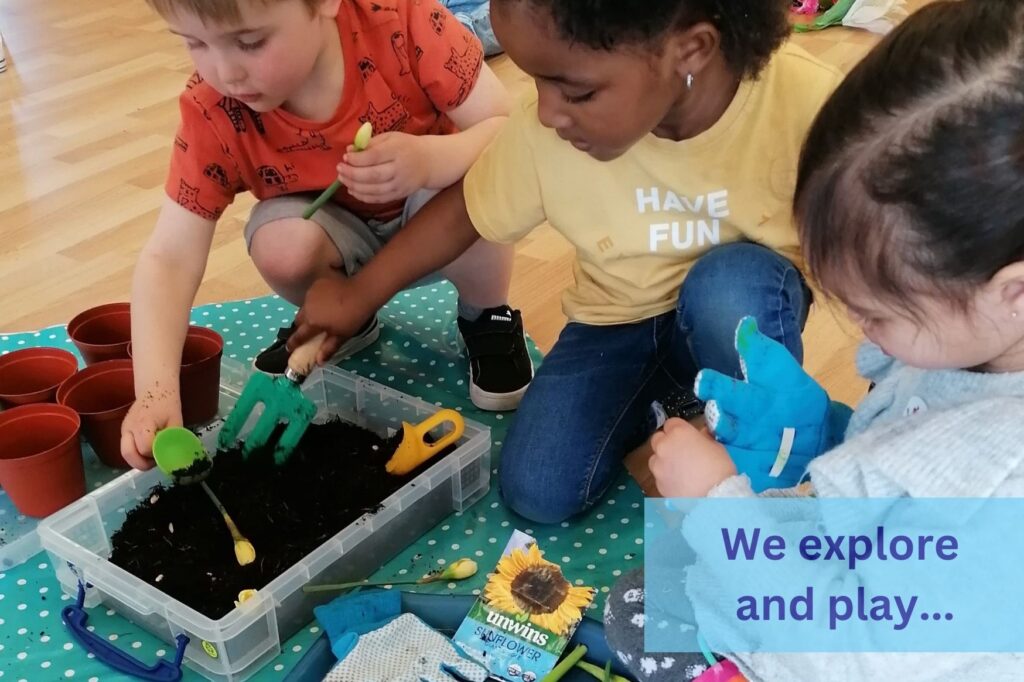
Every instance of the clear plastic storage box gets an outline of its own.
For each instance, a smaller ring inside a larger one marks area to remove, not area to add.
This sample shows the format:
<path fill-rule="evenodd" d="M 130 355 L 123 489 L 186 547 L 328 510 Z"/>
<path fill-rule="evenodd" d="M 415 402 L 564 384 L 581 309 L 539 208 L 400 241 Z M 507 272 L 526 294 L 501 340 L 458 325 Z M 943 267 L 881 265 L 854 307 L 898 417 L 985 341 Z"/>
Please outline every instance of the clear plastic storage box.
<path fill-rule="evenodd" d="M 185 650 L 185 665 L 213 680 L 244 680 L 281 652 L 281 644 L 311 620 L 313 607 L 334 597 L 330 594 L 306 594 L 301 589 L 307 582 L 332 583 L 363 579 L 453 512 L 462 510 L 483 497 L 489 488 L 491 439 L 489 428 L 466 419 L 465 432 L 456 449 L 384 501 L 378 512 L 362 516 L 263 588 L 255 597 L 216 621 L 171 598 L 106 559 L 111 553 L 110 537 L 122 524 L 128 511 L 164 476 L 157 470 L 127 473 L 41 522 L 39 532 L 42 546 L 50 555 L 64 592 L 76 596 L 80 578 L 92 586 L 86 592 L 86 607 L 102 603 L 173 646 L 179 634 L 191 640 Z M 334 415 L 386 436 L 400 429 L 403 421 L 417 423 L 438 410 L 435 406 L 334 367 L 315 372 L 304 384 L 303 392 L 319 406 L 318 420 Z M 241 377 L 222 385 L 221 415 L 231 408 L 240 392 Z M 202 436 L 210 452 L 215 451 L 216 427 Z"/>

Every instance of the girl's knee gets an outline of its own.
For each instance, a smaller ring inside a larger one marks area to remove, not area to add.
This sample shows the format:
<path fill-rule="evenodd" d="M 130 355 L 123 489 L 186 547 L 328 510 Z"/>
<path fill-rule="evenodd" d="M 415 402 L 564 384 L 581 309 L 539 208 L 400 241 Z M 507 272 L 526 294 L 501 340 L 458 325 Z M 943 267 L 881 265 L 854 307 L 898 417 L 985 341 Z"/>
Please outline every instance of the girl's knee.
<path fill-rule="evenodd" d="M 562 485 L 552 486 L 543 482 L 531 474 L 529 469 L 506 466 L 499 466 L 500 492 L 505 505 L 518 515 L 531 522 L 541 524 L 553 524 L 565 521 L 587 509 L 585 501 L 579 499 L 569 487 Z"/>

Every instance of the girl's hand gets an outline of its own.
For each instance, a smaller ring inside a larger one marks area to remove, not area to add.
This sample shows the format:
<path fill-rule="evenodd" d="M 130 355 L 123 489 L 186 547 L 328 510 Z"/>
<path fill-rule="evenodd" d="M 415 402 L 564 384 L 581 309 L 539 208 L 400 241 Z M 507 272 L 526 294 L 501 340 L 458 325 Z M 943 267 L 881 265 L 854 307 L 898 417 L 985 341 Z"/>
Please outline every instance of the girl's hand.
<path fill-rule="evenodd" d="M 703 497 L 713 488 L 726 479 L 737 474 L 736 467 L 725 448 L 710 437 L 682 419 L 674 418 L 668 420 L 663 429 L 652 437 L 651 442 L 654 454 L 649 461 L 649 469 L 655 478 L 658 490 L 665 497 Z"/>
<path fill-rule="evenodd" d="M 321 365 L 327 362 L 344 341 L 356 335 L 377 311 L 365 306 L 365 297 L 350 278 L 324 277 L 315 281 L 306 294 L 303 305 L 296 318 L 296 329 L 288 340 L 287 349 L 293 351 L 309 339 L 322 332 L 327 332 L 328 338 L 323 342 L 317 355 L 317 363 Z"/>
<path fill-rule="evenodd" d="M 155 464 L 152 458 L 152 444 L 157 432 L 167 427 L 183 425 L 178 387 L 166 388 L 155 386 L 144 391 L 131 407 L 121 426 L 121 454 L 130 466 L 136 469 L 145 470 L 151 469 Z"/>
<path fill-rule="evenodd" d="M 406 198 L 428 185 L 432 160 L 438 158 L 434 150 L 436 138 L 432 136 L 417 136 L 404 133 L 388 132 L 372 138 L 367 149 L 358 152 L 350 145 L 337 169 L 339 178 L 354 198 L 367 203 L 385 203 Z"/>

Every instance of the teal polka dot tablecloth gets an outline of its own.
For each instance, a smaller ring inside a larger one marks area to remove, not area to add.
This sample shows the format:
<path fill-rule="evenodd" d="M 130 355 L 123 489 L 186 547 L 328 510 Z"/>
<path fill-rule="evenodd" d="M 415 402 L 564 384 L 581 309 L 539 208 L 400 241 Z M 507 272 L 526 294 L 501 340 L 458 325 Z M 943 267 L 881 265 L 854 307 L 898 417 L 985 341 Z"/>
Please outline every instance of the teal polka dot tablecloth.
<path fill-rule="evenodd" d="M 482 569 L 476 576 L 463 582 L 420 586 L 419 591 L 478 594 L 514 528 L 535 536 L 548 557 L 561 563 L 567 578 L 578 584 L 594 585 L 600 591 L 594 610 L 603 605 L 603 597 L 619 575 L 643 563 L 642 492 L 624 471 L 604 501 L 584 517 L 553 526 L 535 526 L 512 514 L 500 501 L 494 476 L 507 425 L 513 415 L 480 412 L 468 398 L 468 370 L 456 324 L 456 293 L 450 285 L 442 283 L 402 292 L 381 311 L 382 333 L 379 342 L 341 364 L 342 368 L 436 404 L 455 409 L 492 428 L 492 489 L 469 510 L 452 515 L 377 571 L 372 580 L 412 579 L 463 556 L 475 559 Z M 70 597 L 62 594 L 47 554 L 37 553 L 20 565 L 0 570 L 0 682 L 66 680 L 105 681 L 130 679 L 103 666 L 71 639 L 60 622 L 60 611 Z M 296 309 L 275 296 L 209 305 L 194 309 L 192 323 L 213 328 L 224 336 L 226 358 L 246 363 L 273 341 L 278 327 L 291 323 Z M 146 663 L 174 653 L 174 648 L 101 605 L 89 611 L 90 628 Z M 282 644 L 282 652 L 250 680 L 282 680 L 321 634 L 310 613 L 310 624 Z M 25 346 L 51 345 L 73 349 L 62 326 L 34 332 L 0 335 L 0 355 Z M 9 543 L 34 530 L 35 522 L 20 516 L 0 490 L 0 542 Z M 91 488 L 116 475 L 97 463 L 88 466 Z M 203 679 L 186 668 L 184 680 Z M 541 358 L 534 348 L 535 363 Z"/>

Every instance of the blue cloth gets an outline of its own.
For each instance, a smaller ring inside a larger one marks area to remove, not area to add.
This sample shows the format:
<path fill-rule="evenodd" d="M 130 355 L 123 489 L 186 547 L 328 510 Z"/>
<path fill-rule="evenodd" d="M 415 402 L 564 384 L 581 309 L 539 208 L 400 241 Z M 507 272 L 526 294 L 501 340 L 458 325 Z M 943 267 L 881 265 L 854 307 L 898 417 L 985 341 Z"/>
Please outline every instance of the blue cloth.
<path fill-rule="evenodd" d="M 338 661 L 344 659 L 356 645 L 360 636 L 384 626 L 401 614 L 401 593 L 396 590 L 369 590 L 340 596 L 327 604 L 314 608 L 314 613 L 331 643 L 331 649 Z"/>
<path fill-rule="evenodd" d="M 490 17 L 490 0 L 441 0 L 442 4 L 452 12 L 458 21 L 463 24 L 478 37 L 482 44 L 486 57 L 503 52 L 492 29 Z"/>
<path fill-rule="evenodd" d="M 618 473 L 623 457 L 649 436 L 645 428 L 650 403 L 692 386 L 697 367 L 711 368 L 730 376 L 742 375 L 733 343 L 736 326 L 744 316 L 753 316 L 769 337 L 781 342 L 796 359 L 802 360 L 801 334 L 812 298 L 797 267 L 772 250 L 750 243 L 731 243 L 713 249 L 696 262 L 681 287 L 676 310 L 633 324 L 602 326 L 569 323 L 545 359 L 525 395 L 507 435 L 499 467 L 500 489 L 506 503 L 519 514 L 537 523 L 558 523 L 598 503 Z"/>
<path fill-rule="evenodd" d="M 712 369 L 701 370 L 695 383 L 695 391 L 698 397 L 707 402 L 708 423 L 717 440 L 725 445 L 741 474 L 748 474 L 755 493 L 770 488 L 787 488 L 799 483 L 811 459 L 840 443 L 852 411 L 847 406 L 832 402 L 825 391 L 801 366 L 786 347 L 761 333 L 754 318 L 745 316 L 736 329 L 735 346 L 743 371 L 743 379 L 726 376 Z"/>

